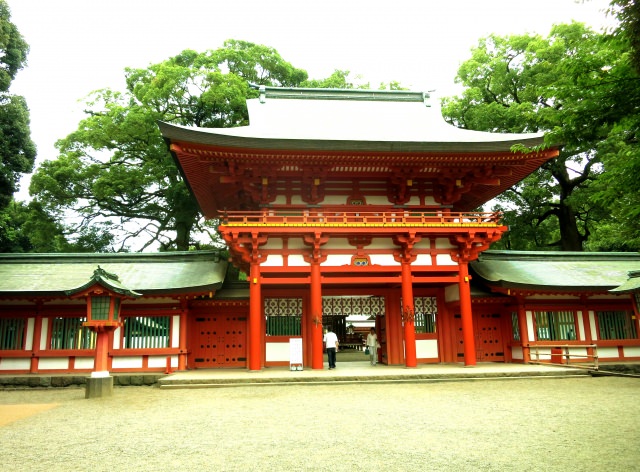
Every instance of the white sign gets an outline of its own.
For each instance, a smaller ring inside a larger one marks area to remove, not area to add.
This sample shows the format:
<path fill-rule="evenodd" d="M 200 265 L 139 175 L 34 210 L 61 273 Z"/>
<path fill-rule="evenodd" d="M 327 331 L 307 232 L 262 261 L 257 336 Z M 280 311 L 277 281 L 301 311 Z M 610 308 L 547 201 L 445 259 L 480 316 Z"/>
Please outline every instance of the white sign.
<path fill-rule="evenodd" d="M 303 362 L 302 345 L 302 338 L 290 338 L 290 365 L 298 365 L 302 366 Z"/>

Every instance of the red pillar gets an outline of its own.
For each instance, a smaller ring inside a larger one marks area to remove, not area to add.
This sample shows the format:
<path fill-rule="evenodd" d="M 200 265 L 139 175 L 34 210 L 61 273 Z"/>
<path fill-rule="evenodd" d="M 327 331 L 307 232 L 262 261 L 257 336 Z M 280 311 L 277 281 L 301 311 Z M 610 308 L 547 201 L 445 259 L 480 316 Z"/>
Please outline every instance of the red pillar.
<path fill-rule="evenodd" d="M 179 327 L 180 331 L 179 336 L 179 344 L 178 367 L 178 371 L 185 371 L 187 368 L 187 323 L 188 315 L 189 311 L 187 306 L 183 306 L 180 315 L 180 320 Z"/>
<path fill-rule="evenodd" d="M 312 369 L 323 369 L 323 337 L 322 314 L 321 276 L 320 265 L 317 261 L 313 261 L 310 268 L 310 314 L 311 318 L 310 329 L 310 338 L 312 349 L 312 360 L 311 365 Z"/>
<path fill-rule="evenodd" d="M 460 303 L 461 317 L 464 347 L 464 360 L 465 366 L 476 366 L 476 353 L 471 301 L 470 278 L 468 272 L 468 263 L 465 261 L 459 261 L 459 285 Z"/>
<path fill-rule="evenodd" d="M 96 348 L 95 357 L 94 372 L 106 372 L 109 370 L 108 365 L 109 331 L 110 330 L 98 330 L 96 334 Z"/>
<path fill-rule="evenodd" d="M 256 371 L 261 370 L 261 314 L 262 316 L 261 288 L 259 266 L 258 262 L 252 262 L 250 269 L 250 291 L 249 295 L 250 301 L 249 326 L 249 370 Z"/>
<path fill-rule="evenodd" d="M 402 264 L 402 313 L 404 321 L 405 360 L 406 367 L 417 367 L 416 344 L 414 322 L 414 302 L 412 286 L 411 266 L 410 263 L 404 262 Z"/>
<path fill-rule="evenodd" d="M 42 332 L 42 315 L 37 315 L 34 320 L 34 327 L 32 351 L 32 355 L 30 363 L 30 373 L 37 373 L 38 371 L 39 356 L 40 352 L 40 347 Z"/>

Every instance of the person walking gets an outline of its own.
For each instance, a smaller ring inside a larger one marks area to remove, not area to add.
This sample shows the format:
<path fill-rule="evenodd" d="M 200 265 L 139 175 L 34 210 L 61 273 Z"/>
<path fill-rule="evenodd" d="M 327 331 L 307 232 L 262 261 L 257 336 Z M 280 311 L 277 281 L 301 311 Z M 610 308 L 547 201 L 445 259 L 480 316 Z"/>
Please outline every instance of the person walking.
<path fill-rule="evenodd" d="M 369 351 L 371 365 L 375 366 L 377 363 L 377 357 L 378 359 L 377 351 L 380 346 L 378 342 L 376 333 L 374 328 L 371 328 L 366 340 L 366 346 Z"/>
<path fill-rule="evenodd" d="M 329 370 L 336 368 L 336 352 L 338 351 L 339 345 L 337 335 L 333 332 L 331 327 L 328 327 L 327 332 L 325 333 L 323 341 L 325 342 L 327 355 L 328 358 Z"/>

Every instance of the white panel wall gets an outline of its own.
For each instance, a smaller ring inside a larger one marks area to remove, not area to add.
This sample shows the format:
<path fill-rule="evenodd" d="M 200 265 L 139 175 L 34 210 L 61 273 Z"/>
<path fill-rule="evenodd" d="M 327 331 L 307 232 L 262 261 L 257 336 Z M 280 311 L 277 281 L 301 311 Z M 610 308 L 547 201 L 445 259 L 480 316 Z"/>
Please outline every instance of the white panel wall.
<path fill-rule="evenodd" d="M 431 265 L 432 262 L 431 255 L 427 254 L 419 254 L 416 258 L 415 262 L 412 264 L 419 266 L 427 266 Z"/>
<path fill-rule="evenodd" d="M 46 350 L 47 348 L 47 344 L 46 346 L 48 334 L 48 318 L 44 318 L 43 320 L 42 318 L 42 325 L 40 343 L 40 350 Z"/>
<path fill-rule="evenodd" d="M 272 255 L 268 255 L 267 259 L 261 263 L 261 266 L 282 267 L 284 265 L 284 261 L 283 256 L 279 255 L 275 255 L 271 254 Z"/>
<path fill-rule="evenodd" d="M 65 370 L 69 369 L 69 359 L 66 357 L 62 358 L 40 358 L 38 364 L 38 370 Z"/>
<path fill-rule="evenodd" d="M 525 315 L 526 317 L 526 321 L 528 337 L 529 341 L 533 341 L 536 339 L 535 336 L 533 318 L 533 312 L 531 311 L 526 311 Z"/>
<path fill-rule="evenodd" d="M 334 255 L 328 255 L 325 261 L 322 265 L 325 266 L 339 266 L 350 265 L 352 256 L 348 254 L 336 254 Z"/>
<path fill-rule="evenodd" d="M 438 359 L 438 342 L 434 339 L 429 340 L 416 340 L 416 357 L 420 359 L 426 359 L 424 358 L 433 359 Z"/>
<path fill-rule="evenodd" d="M 75 369 L 84 370 L 92 370 L 94 367 L 94 358 L 92 357 L 76 357 L 74 365 L 75 365 Z"/>
<path fill-rule="evenodd" d="M 457 263 L 452 260 L 450 255 L 448 254 L 438 254 L 437 253 L 436 258 L 437 265 L 452 266 L 457 266 Z"/>
<path fill-rule="evenodd" d="M 513 346 L 511 350 L 511 353 L 512 359 L 523 360 L 523 351 L 521 346 Z"/>
<path fill-rule="evenodd" d="M 149 356 L 148 361 L 148 368 L 162 368 L 166 367 L 166 360 L 168 356 Z M 178 367 L 178 356 L 171 356 L 171 367 Z"/>
<path fill-rule="evenodd" d="M 128 356 L 124 357 L 117 357 L 113 358 L 112 364 L 112 368 L 118 368 L 116 369 L 125 368 L 142 368 L 143 364 L 143 360 L 142 356 Z"/>
<path fill-rule="evenodd" d="M 615 347 L 603 347 L 597 349 L 598 356 L 601 361 L 604 358 L 617 358 L 619 357 L 619 353 L 617 348 Z"/>
<path fill-rule="evenodd" d="M 266 344 L 266 351 L 265 358 L 266 362 L 275 362 L 290 361 L 290 346 L 289 342 L 270 343 L 268 341 Z"/>
<path fill-rule="evenodd" d="M 625 346 L 624 348 L 623 346 L 623 352 L 625 357 L 640 357 L 640 347 L 629 346 Z M 598 349 L 598 353 L 600 357 L 601 356 L 600 351 L 602 350 Z"/>
<path fill-rule="evenodd" d="M 585 332 L 585 328 L 583 316 L 583 312 L 581 311 L 577 311 L 578 327 L 580 334 L 580 338 L 578 338 L 582 341 L 586 340 Z"/>
<path fill-rule="evenodd" d="M 33 339 L 35 323 L 35 319 L 33 318 L 28 318 L 27 323 L 27 327 L 25 345 L 25 349 L 28 350 L 32 350 L 33 348 Z"/>
<path fill-rule="evenodd" d="M 392 254 L 370 254 L 370 260 L 372 265 L 389 266 L 399 266 L 401 263 L 395 260 Z"/>
<path fill-rule="evenodd" d="M 598 334 L 596 326 L 595 314 L 594 311 L 589 311 L 588 315 L 589 317 L 589 323 L 591 331 L 592 340 L 594 341 L 598 340 Z"/>
<path fill-rule="evenodd" d="M 171 347 L 175 348 L 179 348 L 180 336 L 180 315 L 174 315 L 172 318 L 172 326 L 171 337 L 172 335 L 171 343 Z"/>
<path fill-rule="evenodd" d="M 22 370 L 22 371 L 30 369 L 30 358 L 0 358 L 0 371 L 18 370 Z"/>
<path fill-rule="evenodd" d="M 306 262 L 305 263 L 303 256 L 298 254 L 293 254 L 288 256 L 288 265 L 291 266 L 306 266 L 310 265 Z"/>

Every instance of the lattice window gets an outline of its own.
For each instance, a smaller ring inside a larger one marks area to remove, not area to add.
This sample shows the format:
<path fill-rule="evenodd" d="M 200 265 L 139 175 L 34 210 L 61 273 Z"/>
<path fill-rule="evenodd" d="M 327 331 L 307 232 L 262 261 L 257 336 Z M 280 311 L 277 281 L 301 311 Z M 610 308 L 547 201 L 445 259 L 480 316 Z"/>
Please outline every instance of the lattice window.
<path fill-rule="evenodd" d="M 384 297 L 323 297 L 323 316 L 337 316 L 364 315 L 371 316 L 384 315 L 385 309 Z"/>
<path fill-rule="evenodd" d="M 24 344 L 26 320 L 21 318 L 0 318 L 0 350 L 21 350 L 24 348 Z"/>
<path fill-rule="evenodd" d="M 88 328 L 83 326 L 83 323 L 86 322 L 86 317 L 58 317 L 52 319 L 51 328 L 50 349 L 95 349 L 95 333 Z"/>
<path fill-rule="evenodd" d="M 511 315 L 512 328 L 512 332 L 513 340 L 519 341 L 521 340 L 520 336 L 520 332 L 518 320 L 518 313 L 516 312 L 512 312 Z"/>
<path fill-rule="evenodd" d="M 572 340 L 576 339 L 576 334 L 575 317 L 574 312 L 569 311 L 549 312 L 534 312 L 535 318 L 537 339 L 550 341 L 561 340 Z"/>
<path fill-rule="evenodd" d="M 266 320 L 266 335 L 271 336 L 301 336 L 302 306 L 302 298 L 265 298 L 264 303 L 264 309 Z"/>
<path fill-rule="evenodd" d="M 599 338 L 603 340 L 626 339 L 637 339 L 637 332 L 635 322 L 633 318 L 633 313 L 629 311 L 598 311 L 597 314 L 599 334 Z"/>
<path fill-rule="evenodd" d="M 437 305 L 437 297 L 414 297 L 414 327 L 416 333 L 436 333 Z"/>
<path fill-rule="evenodd" d="M 138 349 L 168 348 L 170 345 L 170 338 L 171 316 L 161 316 L 147 317 L 141 316 L 139 317 L 125 317 L 123 320 L 123 339 L 122 344 L 123 348 Z"/>

